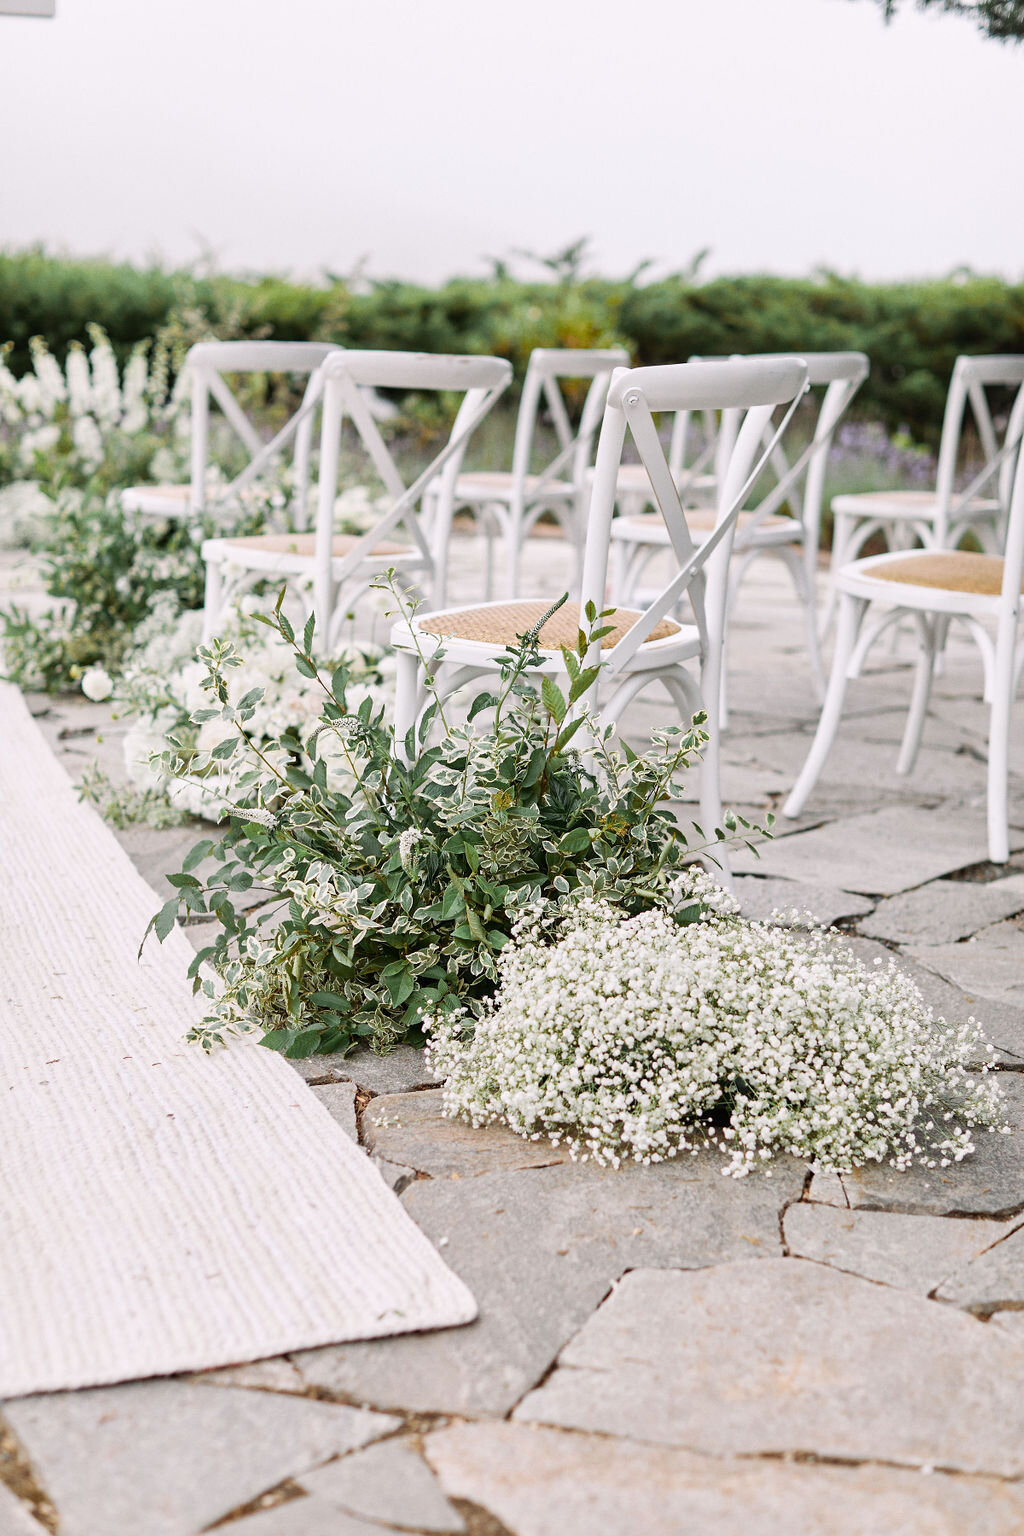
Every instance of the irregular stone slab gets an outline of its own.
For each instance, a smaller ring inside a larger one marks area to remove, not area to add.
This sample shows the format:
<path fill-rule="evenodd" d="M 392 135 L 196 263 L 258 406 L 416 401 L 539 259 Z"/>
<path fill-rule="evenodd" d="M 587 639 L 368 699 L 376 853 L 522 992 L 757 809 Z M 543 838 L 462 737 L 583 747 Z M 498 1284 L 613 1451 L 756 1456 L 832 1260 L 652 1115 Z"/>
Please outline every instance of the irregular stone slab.
<path fill-rule="evenodd" d="M 517 1408 L 514 1418 L 685 1447 L 716 1455 L 809 1452 L 822 1457 L 895 1462 L 1015 1478 L 1024 1473 L 1024 1349 L 961 1311 L 800 1259 L 728 1264 L 693 1272 L 638 1270 L 628 1274 L 560 1356 L 558 1370 Z"/>
<path fill-rule="evenodd" d="M 300 1475 L 333 1456 L 358 1448 L 398 1427 L 396 1419 L 344 1406 L 270 1393 L 227 1388 L 218 1391 L 170 1380 L 24 1398 L 8 1402 L 3 1410 L 58 1511 L 64 1536 L 189 1536 L 288 1477 Z"/>
<path fill-rule="evenodd" d="M 361 1090 L 374 1094 L 399 1094 L 428 1085 L 435 1086 L 435 1080 L 426 1068 L 424 1049 L 412 1046 L 401 1046 L 381 1057 L 363 1046 L 346 1055 L 317 1055 L 289 1062 L 308 1083 L 351 1081 Z"/>
<path fill-rule="evenodd" d="M 281 1392 L 302 1393 L 305 1389 L 305 1384 L 295 1366 L 286 1357 L 275 1357 L 266 1360 L 191 1374 L 183 1379 L 200 1385 L 241 1387 L 249 1389 Z"/>
<path fill-rule="evenodd" d="M 352 1082 L 340 1082 L 314 1086 L 310 1089 L 327 1109 L 331 1116 L 354 1141 L 359 1139 L 356 1116 L 356 1085 Z"/>
<path fill-rule="evenodd" d="M 403 1165 L 395 1164 L 375 1155 L 371 1159 L 383 1179 L 396 1194 L 401 1195 L 410 1184 L 416 1180 L 417 1174 L 415 1169 Z"/>
<path fill-rule="evenodd" d="M 862 934 L 900 944 L 917 947 L 953 944 L 1000 920 L 1024 910 L 1024 876 L 1014 875 L 991 882 L 937 880 L 885 900 L 858 927 Z"/>
<path fill-rule="evenodd" d="M 899 806 L 849 817 L 809 831 L 781 838 L 762 848 L 760 861 L 744 849 L 733 858 L 736 873 L 756 872 L 814 883 L 826 877 L 830 884 L 868 895 L 892 895 L 974 863 L 985 857 L 986 837 L 984 819 L 975 812 L 924 809 L 918 806 Z M 1024 846 L 1024 836 L 1012 831 L 1011 846 L 1016 849 Z"/>
<path fill-rule="evenodd" d="M 232 1536 L 386 1536 L 386 1528 L 345 1514 L 332 1504 L 312 1497 L 302 1497 L 231 1523 L 223 1528 Z"/>
<path fill-rule="evenodd" d="M 970 1479 L 875 1467 L 842 1468 L 701 1456 L 674 1448 L 516 1424 L 478 1423 L 444 1429 L 427 1437 L 424 1450 L 451 1496 L 472 1501 L 497 1517 L 516 1536 L 685 1536 L 897 1536 L 1016 1536 L 1024 1526 L 1024 1489 L 989 1479 Z"/>
<path fill-rule="evenodd" d="M 990 1312 L 995 1308 L 1011 1306 L 1024 1307 L 1024 1228 L 1019 1227 L 978 1257 L 973 1258 L 945 1280 L 938 1291 L 939 1298 L 979 1312 Z"/>
<path fill-rule="evenodd" d="M 1011 922 L 993 925 L 965 943 L 913 948 L 909 952 L 923 964 L 966 992 L 1019 1006 L 1024 1006 L 1024 931 Z"/>
<path fill-rule="evenodd" d="M 866 897 L 825 885 L 769 877 L 763 878 L 748 875 L 736 877 L 736 895 L 740 903 L 742 915 L 751 920 L 767 921 L 776 913 L 787 914 L 794 909 L 801 915 L 810 912 L 820 926 L 829 927 L 841 919 L 872 912 L 874 903 Z"/>
<path fill-rule="evenodd" d="M 461 1517 L 442 1492 L 430 1468 L 408 1440 L 389 1440 L 352 1455 L 330 1463 L 302 1477 L 301 1484 L 309 1493 L 349 1514 L 378 1521 L 383 1525 L 413 1527 L 418 1531 L 461 1532 L 466 1528 Z"/>
<path fill-rule="evenodd" d="M 476 1295 L 480 1310 L 478 1322 L 444 1335 L 414 1335 L 305 1352 L 294 1357 L 307 1381 L 364 1403 L 423 1411 L 503 1414 L 543 1375 L 564 1343 L 578 1329 L 622 1273 L 638 1265 L 697 1267 L 740 1256 L 771 1257 L 781 1253 L 778 1214 L 784 1204 L 800 1196 L 805 1166 L 789 1159 L 777 1165 L 774 1177 L 758 1174 L 739 1181 L 722 1177 L 724 1161 L 711 1153 L 670 1163 L 609 1169 L 587 1164 L 483 1175 L 469 1180 L 418 1180 L 403 1197 L 406 1208 Z"/>
<path fill-rule="evenodd" d="M 204 829 L 194 824 L 167 828 L 153 828 L 146 826 L 133 826 L 118 830 L 114 834 L 160 902 L 165 901 L 173 892 L 173 888 L 166 880 L 166 874 L 179 871 L 186 856 L 204 834 Z"/>
<path fill-rule="evenodd" d="M 46 1536 L 45 1528 L 37 1521 L 23 1502 L 2 1483 L 0 1483 L 0 1536 Z"/>
<path fill-rule="evenodd" d="M 815 1172 L 804 1197 L 805 1201 L 848 1209 L 849 1203 L 840 1176 L 833 1172 Z"/>
<path fill-rule="evenodd" d="M 373 1154 L 437 1178 L 470 1177 L 501 1170 L 539 1168 L 571 1161 L 568 1149 L 544 1140 L 530 1141 L 499 1125 L 476 1128 L 461 1120 L 443 1118 L 441 1089 L 433 1089 L 409 1094 L 381 1096 L 368 1105 L 361 1122 L 364 1142 Z"/>
<path fill-rule="evenodd" d="M 982 1129 L 975 1134 L 976 1151 L 947 1169 L 929 1169 L 918 1166 L 899 1172 L 878 1164 L 870 1164 L 841 1176 L 850 1207 L 944 1216 L 979 1215 L 1008 1218 L 1024 1210 L 1024 1076 L 1015 1072 L 1000 1072 L 996 1078 L 1005 1095 L 1003 1109 L 1008 1123 L 1015 1129 L 1009 1135 Z"/>
<path fill-rule="evenodd" d="M 1021 1341 L 1024 1346 L 1024 1310 L 1005 1309 L 995 1312 L 988 1321 L 990 1327 L 997 1327 L 1001 1330 L 1006 1330 Z"/>
<path fill-rule="evenodd" d="M 890 1212 L 856 1211 L 805 1202 L 788 1207 L 784 1220 L 785 1239 L 791 1255 L 824 1263 L 878 1282 L 927 1295 L 962 1265 L 1008 1234 L 1009 1224 L 989 1221 L 906 1215 Z"/>

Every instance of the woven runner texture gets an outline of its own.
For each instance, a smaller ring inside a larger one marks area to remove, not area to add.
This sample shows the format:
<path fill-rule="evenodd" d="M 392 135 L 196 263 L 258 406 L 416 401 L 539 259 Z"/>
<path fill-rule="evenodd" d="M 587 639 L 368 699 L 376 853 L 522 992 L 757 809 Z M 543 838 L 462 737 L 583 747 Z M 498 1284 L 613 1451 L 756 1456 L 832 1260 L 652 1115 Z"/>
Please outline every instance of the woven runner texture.
<path fill-rule="evenodd" d="M 202 1009 L 185 975 L 193 951 L 177 929 L 162 947 L 151 939 L 137 963 L 140 936 L 159 902 L 98 816 L 81 803 L 14 688 L 0 682 L 0 1398 L 219 1366 L 312 1346 L 463 1324 L 477 1315 L 473 1297 L 442 1261 L 371 1164 L 286 1062 L 247 1040 L 208 1056 L 182 1038 Z"/>

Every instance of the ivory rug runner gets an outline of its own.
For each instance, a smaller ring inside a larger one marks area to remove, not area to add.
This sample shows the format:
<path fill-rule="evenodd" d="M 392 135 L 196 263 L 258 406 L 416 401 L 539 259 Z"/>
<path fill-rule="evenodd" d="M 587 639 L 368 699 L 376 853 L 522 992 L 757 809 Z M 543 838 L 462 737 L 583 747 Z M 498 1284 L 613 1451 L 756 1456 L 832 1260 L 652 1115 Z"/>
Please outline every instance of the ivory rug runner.
<path fill-rule="evenodd" d="M 447 1268 L 372 1166 L 285 1061 L 246 1041 L 208 1057 L 182 1038 L 201 1009 L 185 976 L 192 949 L 177 929 L 162 947 L 151 940 L 137 963 L 138 942 L 158 902 L 96 813 L 81 804 L 15 689 L 0 682 L 0 1398 L 218 1366 L 317 1345 L 463 1324 L 477 1315 L 472 1295 Z"/>

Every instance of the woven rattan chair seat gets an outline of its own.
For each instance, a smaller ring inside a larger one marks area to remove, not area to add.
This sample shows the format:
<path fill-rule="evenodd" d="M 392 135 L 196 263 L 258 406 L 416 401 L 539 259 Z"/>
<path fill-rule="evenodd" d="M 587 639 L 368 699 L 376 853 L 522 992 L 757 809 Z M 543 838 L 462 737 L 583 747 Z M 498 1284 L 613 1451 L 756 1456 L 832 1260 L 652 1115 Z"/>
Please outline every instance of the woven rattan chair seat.
<path fill-rule="evenodd" d="M 614 521 L 612 530 L 620 536 L 627 536 L 627 530 L 640 536 L 666 529 L 664 519 L 657 513 L 631 515 Z M 712 531 L 716 525 L 717 513 L 713 508 L 703 509 L 685 509 L 686 523 L 691 530 Z M 757 528 L 784 528 L 792 524 L 799 526 L 795 519 L 774 515 L 770 515 L 757 523 Z M 752 511 L 739 514 L 737 526 L 739 530 L 750 527 L 755 515 Z"/>
<path fill-rule="evenodd" d="M 456 498 L 493 495 L 497 498 L 506 498 L 514 493 L 517 482 L 513 473 L 506 471 L 465 472 L 457 478 Z M 543 494 L 561 497 L 574 494 L 574 486 L 566 481 L 553 479 L 543 483 Z M 522 483 L 528 497 L 542 484 L 542 477 L 535 475 L 526 475 Z"/>
<path fill-rule="evenodd" d="M 846 494 L 833 497 L 832 510 L 839 513 L 854 513 L 864 516 L 874 516 L 919 518 L 932 516 L 937 504 L 936 493 L 931 491 L 895 490 Z M 967 507 L 960 510 L 973 516 L 997 514 L 1000 509 L 998 501 L 985 498 L 972 498 Z"/>
<path fill-rule="evenodd" d="M 530 631 L 551 605 L 545 600 L 527 600 L 428 614 L 417 620 L 417 627 L 425 633 L 502 647 L 516 644 L 520 636 Z M 580 626 L 579 604 L 565 603 L 545 624 L 540 633 L 539 649 L 554 650 L 564 646 L 574 648 Z M 612 632 L 602 638 L 601 649 L 611 649 L 624 637 L 642 615 L 635 610 L 618 609 L 601 623 L 612 627 Z M 651 641 L 670 638 L 680 633 L 683 626 L 663 618 L 652 630 L 647 638 Z"/>
<path fill-rule="evenodd" d="M 891 582 L 982 596 L 998 596 L 1002 590 L 1003 562 L 1002 558 L 971 552 L 956 551 L 952 552 L 925 552 L 878 564 L 863 571 L 864 575 Z"/>
<path fill-rule="evenodd" d="M 312 533 L 256 535 L 225 539 L 221 542 L 230 549 L 247 549 L 273 554 L 284 554 L 311 557 L 315 552 L 316 534 Z M 373 547 L 372 555 L 396 556 L 415 553 L 411 545 L 383 542 Z M 354 535 L 336 535 L 332 542 L 332 553 L 335 558 L 345 557 L 352 550 L 358 540 Z"/>

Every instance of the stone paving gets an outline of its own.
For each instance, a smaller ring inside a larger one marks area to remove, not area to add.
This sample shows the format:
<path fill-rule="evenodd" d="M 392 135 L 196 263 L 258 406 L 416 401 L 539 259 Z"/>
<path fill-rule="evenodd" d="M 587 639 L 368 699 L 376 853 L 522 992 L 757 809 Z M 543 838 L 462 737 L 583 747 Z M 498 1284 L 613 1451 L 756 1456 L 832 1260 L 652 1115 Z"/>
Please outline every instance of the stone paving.
<path fill-rule="evenodd" d="M 740 1182 L 724 1179 L 716 1156 L 616 1171 L 572 1164 L 558 1147 L 446 1122 L 418 1051 L 297 1063 L 309 1087 L 362 1146 L 480 1303 L 480 1320 L 460 1330 L 331 1347 L 195 1376 L 8 1401 L 0 1419 L 0 1536 L 190 1536 L 222 1528 L 242 1536 L 381 1536 L 382 1532 L 528 1536 L 1020 1536 L 1024 1518 L 1024 778 L 1012 780 L 1013 857 L 1005 869 L 987 864 L 984 835 L 984 719 L 972 649 L 955 640 L 939 680 L 916 776 L 900 780 L 893 765 L 911 680 L 906 657 L 884 650 L 850 691 L 850 711 L 824 778 L 800 820 L 783 824 L 760 860 L 737 858 L 737 890 L 751 916 L 797 907 L 838 925 L 866 960 L 895 954 L 946 1017 L 979 1016 L 997 1046 L 1012 1135 L 981 1135 L 977 1153 L 954 1169 L 821 1175 L 792 1159 Z M 766 560 L 748 581 L 733 629 L 725 794 L 744 813 L 777 807 L 803 759 L 816 710 L 786 577 Z M 98 754 L 117 772 L 120 734 L 104 705 L 34 700 L 42 726 L 73 774 Z M 156 891 L 195 833 L 138 828 L 118 835 Z M 529 559 L 538 592 L 562 590 L 559 546 L 547 541 Z M 1024 769 L 1024 718 L 1018 718 L 1011 762 Z M 660 713 L 639 705 L 637 734 Z M 469 572 L 470 547 L 455 550 Z"/>

